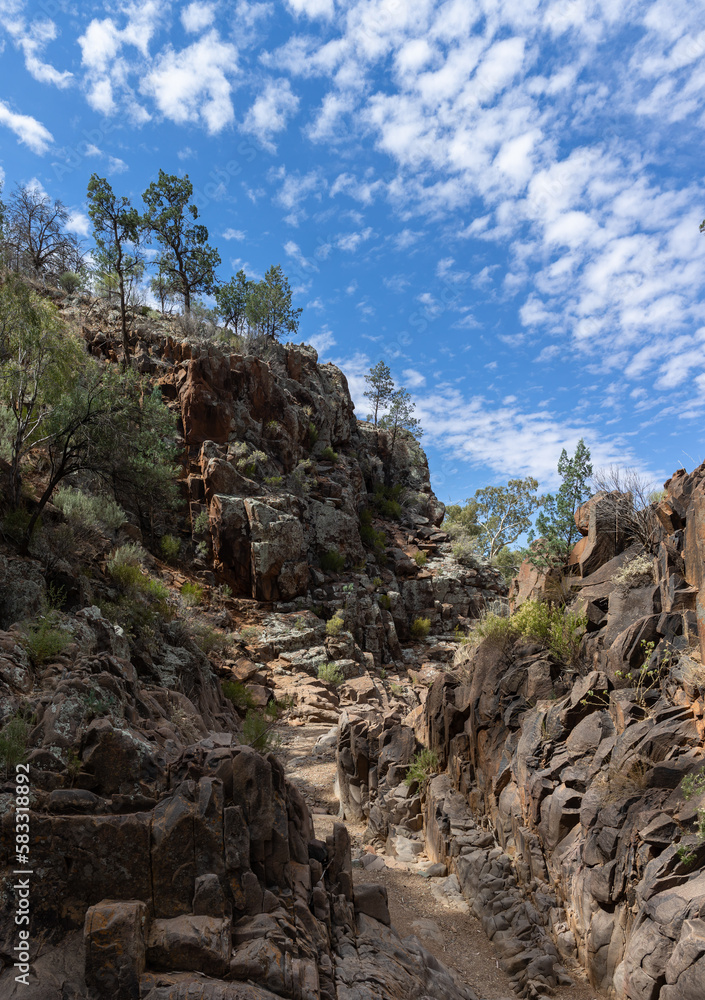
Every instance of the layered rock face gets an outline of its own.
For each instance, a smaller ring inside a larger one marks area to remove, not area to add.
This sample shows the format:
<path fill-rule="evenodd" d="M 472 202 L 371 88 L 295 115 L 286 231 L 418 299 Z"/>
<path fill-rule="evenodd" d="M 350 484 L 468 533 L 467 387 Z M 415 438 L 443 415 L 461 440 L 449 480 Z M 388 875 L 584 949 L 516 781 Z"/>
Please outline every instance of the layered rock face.
<path fill-rule="evenodd" d="M 600 494 L 575 516 L 585 533 L 571 562 L 579 574 L 565 580 L 574 608 L 587 616 L 579 661 L 569 666 L 527 640 L 458 648 L 452 670 L 435 679 L 422 716 L 393 720 L 351 720 L 341 731 L 338 767 L 344 808 L 368 816 L 371 830 L 401 853 L 424 846 L 429 856 L 447 864 L 502 957 L 501 963 L 523 995 L 536 996 L 566 980 L 566 966 L 581 964 L 595 987 L 627 1000 L 694 1000 L 705 991 L 705 674 L 698 646 L 703 639 L 701 597 L 705 549 L 702 526 L 705 503 L 705 465 L 690 475 L 678 474 L 667 483 L 667 497 L 642 517 L 650 545 L 632 542 L 609 521 L 625 498 Z M 445 773 L 429 782 L 422 797 L 414 785 L 397 792 L 418 740 L 434 750 Z M 556 576 L 547 579 L 526 566 L 514 587 L 514 602 L 555 592 Z"/>

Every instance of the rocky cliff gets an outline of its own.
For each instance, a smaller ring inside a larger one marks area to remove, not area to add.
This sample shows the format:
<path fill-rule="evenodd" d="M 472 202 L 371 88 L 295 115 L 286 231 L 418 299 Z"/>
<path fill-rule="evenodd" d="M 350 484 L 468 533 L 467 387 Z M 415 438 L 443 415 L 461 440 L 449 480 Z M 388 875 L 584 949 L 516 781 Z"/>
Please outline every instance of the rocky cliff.
<path fill-rule="evenodd" d="M 0 786 L 0 991 L 4 997 L 47 998 L 166 998 L 334 1000 L 474 997 L 413 938 L 400 940 L 390 923 L 383 889 L 353 884 L 349 838 L 342 823 L 325 839 L 316 839 L 308 804 L 273 752 L 258 753 L 243 731 L 245 708 L 259 719 L 338 721 L 340 707 L 365 704 L 401 718 L 419 709 L 430 682 L 454 658 L 456 631 L 506 588 L 494 570 L 456 562 L 440 525 L 444 510 L 431 492 L 425 455 L 408 436 L 392 451 L 389 436 L 355 420 L 345 378 L 333 365 L 320 365 L 310 347 L 271 344 L 261 357 L 179 336 L 175 321 L 135 323 L 133 363 L 156 383 L 178 418 L 183 458 L 180 507 L 168 517 L 178 548 L 165 563 L 156 537 L 143 537 L 135 522 L 110 529 L 80 524 L 49 504 L 29 558 L 21 558 L 7 533 L 0 550 L 0 719 L 5 740 L 15 739 Z M 116 315 L 104 304 L 64 298 L 58 301 L 67 320 L 80 322 L 89 350 L 109 364 L 120 360 Z M 18 826 L 28 822 L 31 912 L 27 984 L 17 981 Z M 25 759 L 29 768 L 28 812 L 16 808 L 19 785 L 10 761 Z M 111 569 L 117 549 L 132 568 L 121 576 Z M 41 462 L 28 481 L 41 482 Z M 239 696 L 224 697 L 226 681 Z"/>
<path fill-rule="evenodd" d="M 501 964 L 523 996 L 545 995 L 566 981 L 569 968 L 583 967 L 595 988 L 628 1000 L 697 1000 L 705 988 L 705 674 L 702 663 L 703 617 L 701 608 L 705 495 L 705 465 L 689 475 L 680 470 L 666 485 L 666 498 L 639 515 L 644 545 L 614 512 L 631 509 L 630 497 L 600 493 L 575 515 L 584 536 L 571 557 L 572 575 L 541 575 L 525 563 L 511 594 L 516 607 L 530 597 L 554 598 L 558 588 L 573 609 L 582 612 L 588 625 L 577 657 L 569 664 L 549 653 L 545 644 L 511 638 L 458 647 L 451 669 L 434 681 L 421 718 L 386 720 L 357 717 L 344 718 L 339 741 L 338 771 L 345 809 L 360 809 L 369 822 L 369 834 L 387 842 L 388 849 L 412 856 L 424 847 L 432 858 L 447 864 L 501 957 Z M 435 751 L 442 772 L 422 785 L 402 785 L 418 739 Z"/>

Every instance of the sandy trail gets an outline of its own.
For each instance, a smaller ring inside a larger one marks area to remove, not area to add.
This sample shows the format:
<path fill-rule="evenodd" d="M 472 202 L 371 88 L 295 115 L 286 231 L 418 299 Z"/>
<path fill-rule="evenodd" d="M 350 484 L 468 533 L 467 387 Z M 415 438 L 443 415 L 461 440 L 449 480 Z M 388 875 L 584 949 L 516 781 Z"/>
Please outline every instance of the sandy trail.
<path fill-rule="evenodd" d="M 455 973 L 458 980 L 473 989 L 482 1000 L 503 1000 L 516 997 L 508 977 L 499 967 L 496 954 L 480 923 L 473 915 L 453 906 L 447 897 L 437 898 L 428 879 L 398 863 L 396 867 L 389 867 L 390 859 L 385 857 L 386 866 L 373 871 L 353 866 L 354 883 L 381 883 L 387 888 L 391 921 L 402 938 L 413 933 L 429 951 Z M 288 778 L 299 787 L 313 813 L 316 836 L 322 840 L 332 832 L 333 824 L 337 821 L 338 801 L 334 793 L 335 749 L 314 749 L 317 739 L 329 731 L 330 725 L 309 724 L 301 727 L 285 727 L 279 755 L 284 764 Z M 570 970 L 576 985 L 557 989 L 553 995 L 558 1000 L 603 1000 L 603 995 L 589 986 L 579 970 Z M 365 848 L 364 826 L 346 821 L 352 844 L 353 860 Z"/>

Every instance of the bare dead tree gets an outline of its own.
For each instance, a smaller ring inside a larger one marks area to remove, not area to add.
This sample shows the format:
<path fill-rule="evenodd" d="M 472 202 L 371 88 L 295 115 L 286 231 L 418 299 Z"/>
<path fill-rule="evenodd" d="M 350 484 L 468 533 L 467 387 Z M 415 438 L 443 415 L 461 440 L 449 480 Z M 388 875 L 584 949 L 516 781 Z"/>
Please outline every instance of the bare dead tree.
<path fill-rule="evenodd" d="M 599 469 L 593 474 L 592 484 L 595 491 L 605 494 L 600 503 L 602 527 L 608 530 L 613 529 L 627 541 L 638 541 L 650 549 L 658 535 L 659 523 L 655 513 L 655 505 L 652 499 L 656 486 L 654 482 L 632 467 L 622 467 L 614 465 Z"/>
<path fill-rule="evenodd" d="M 80 240 L 66 229 L 70 214 L 60 200 L 53 201 L 38 188 L 17 186 L 7 204 L 3 237 L 5 262 L 8 269 L 55 284 L 61 274 L 72 272 L 80 273 L 84 267 L 84 257 Z"/>

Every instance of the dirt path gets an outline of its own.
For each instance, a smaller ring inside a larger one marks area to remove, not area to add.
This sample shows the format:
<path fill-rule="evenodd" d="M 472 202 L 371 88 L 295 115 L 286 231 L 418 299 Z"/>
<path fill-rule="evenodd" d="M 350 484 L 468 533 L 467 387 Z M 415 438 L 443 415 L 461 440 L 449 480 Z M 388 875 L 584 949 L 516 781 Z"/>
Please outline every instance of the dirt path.
<path fill-rule="evenodd" d="M 392 859 L 384 857 L 385 864 L 376 861 L 372 869 L 356 866 L 356 861 L 365 851 L 364 826 L 346 821 L 352 844 L 354 882 L 383 884 L 387 888 L 391 921 L 402 938 L 414 934 L 429 951 L 455 973 L 459 981 L 471 987 L 482 1000 L 503 1000 L 515 997 L 509 979 L 499 967 L 496 954 L 479 921 L 460 904 L 438 890 L 434 891 L 430 882 L 419 873 Z M 300 789 L 313 813 L 316 836 L 324 840 L 337 821 L 338 803 L 334 793 L 335 749 L 315 749 L 316 740 L 330 730 L 329 725 L 311 725 L 300 727 L 287 727 L 282 734 L 281 756 L 288 776 Z M 576 985 L 557 989 L 554 994 L 557 1000 L 602 1000 L 602 995 L 589 986 L 579 971 L 571 970 Z"/>

